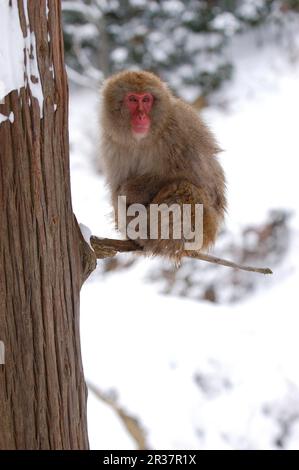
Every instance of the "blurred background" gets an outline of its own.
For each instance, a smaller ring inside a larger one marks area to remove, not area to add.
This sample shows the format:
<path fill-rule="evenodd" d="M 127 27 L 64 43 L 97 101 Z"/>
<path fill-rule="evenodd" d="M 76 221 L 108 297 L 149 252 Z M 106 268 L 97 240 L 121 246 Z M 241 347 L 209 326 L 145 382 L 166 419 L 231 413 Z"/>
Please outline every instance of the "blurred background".
<path fill-rule="evenodd" d="M 111 220 L 111 207 L 101 171 L 98 136 L 98 116 L 100 86 L 104 78 L 122 69 L 144 69 L 154 71 L 167 81 L 174 93 L 194 106 L 213 130 L 223 150 L 220 157 L 227 177 L 229 206 L 225 224 L 212 253 L 240 263 L 268 266 L 275 270 L 272 277 L 234 270 L 194 260 L 186 260 L 178 270 L 166 261 L 123 255 L 99 262 L 97 270 L 83 287 L 81 298 L 81 318 L 83 361 L 89 388 L 88 417 L 91 448 L 100 449 L 299 449 L 299 315 L 298 286 L 299 220 L 298 216 L 299 100 L 299 0 L 293 0 L 106 0 L 62 0 L 67 69 L 70 85 L 70 131 L 72 191 L 74 210 L 79 222 L 88 226 L 95 235 L 116 237 Z"/>

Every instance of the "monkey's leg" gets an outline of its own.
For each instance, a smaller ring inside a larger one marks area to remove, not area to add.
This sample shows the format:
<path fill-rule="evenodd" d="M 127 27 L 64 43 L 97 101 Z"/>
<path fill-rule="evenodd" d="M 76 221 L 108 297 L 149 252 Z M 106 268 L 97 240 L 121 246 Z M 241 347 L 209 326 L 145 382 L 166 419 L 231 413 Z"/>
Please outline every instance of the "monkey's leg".
<path fill-rule="evenodd" d="M 214 242 L 216 238 L 220 223 L 223 218 L 223 211 L 216 207 L 210 197 L 209 193 L 185 180 L 181 180 L 169 184 L 163 187 L 152 200 L 147 209 L 148 214 L 148 238 L 134 240 L 147 252 L 152 254 L 165 256 L 174 259 L 178 261 L 186 252 L 186 243 L 192 241 L 184 235 L 183 224 L 185 221 L 183 217 L 183 205 L 189 205 L 191 218 L 190 227 L 192 231 L 199 229 L 203 231 L 202 245 L 197 250 L 203 251 L 210 247 Z M 195 219 L 196 215 L 195 204 L 203 204 L 203 223 L 198 227 Z M 166 232 L 167 238 L 165 238 L 162 232 L 159 206 L 164 208 L 161 210 L 163 214 L 167 213 L 168 217 L 165 219 L 169 225 Z M 180 219 L 174 217 L 171 207 L 175 203 L 180 210 Z M 153 239 L 150 228 L 153 223 L 157 224 L 158 228 L 156 232 L 157 236 Z M 176 226 L 174 225 L 181 221 L 179 234 Z M 157 215 L 156 220 L 153 220 L 153 212 Z M 156 204 L 156 212 L 151 209 Z M 173 235 L 176 231 L 176 236 Z"/>

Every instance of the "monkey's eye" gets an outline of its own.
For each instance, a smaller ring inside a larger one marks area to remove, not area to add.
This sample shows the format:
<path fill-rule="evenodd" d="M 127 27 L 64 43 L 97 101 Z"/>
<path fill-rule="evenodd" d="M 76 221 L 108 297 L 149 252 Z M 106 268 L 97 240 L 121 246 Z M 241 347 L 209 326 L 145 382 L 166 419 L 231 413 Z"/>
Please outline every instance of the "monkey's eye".
<path fill-rule="evenodd" d="M 149 102 L 150 102 L 150 97 L 149 96 L 145 96 L 142 101 L 146 103 Z"/>
<path fill-rule="evenodd" d="M 137 100 L 135 96 L 132 95 L 128 98 L 130 102 L 137 102 Z"/>

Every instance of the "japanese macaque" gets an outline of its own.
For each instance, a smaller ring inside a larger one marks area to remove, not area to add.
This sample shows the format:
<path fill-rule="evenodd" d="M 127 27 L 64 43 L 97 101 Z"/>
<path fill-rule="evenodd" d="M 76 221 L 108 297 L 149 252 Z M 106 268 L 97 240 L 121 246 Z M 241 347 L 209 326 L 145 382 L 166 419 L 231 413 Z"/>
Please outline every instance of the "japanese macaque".
<path fill-rule="evenodd" d="M 165 84 L 154 74 L 147 72 L 124 71 L 113 76 L 104 83 L 102 94 L 101 123 L 101 151 L 106 179 L 111 193 L 112 202 L 116 215 L 118 211 L 118 196 L 126 196 L 126 207 L 136 203 L 144 205 L 148 219 L 150 215 L 150 207 L 154 204 L 162 205 L 170 210 L 174 203 L 180 207 L 188 204 L 191 208 L 191 229 L 195 227 L 195 206 L 202 203 L 203 210 L 202 239 L 200 250 L 206 250 L 214 243 L 225 212 L 225 181 L 223 171 L 216 156 L 220 150 L 212 134 L 195 111 L 187 104 L 173 95 Z M 169 213 L 169 238 L 163 238 L 160 224 L 157 237 L 151 237 L 149 228 L 145 237 L 134 237 L 136 241 L 147 253 L 164 256 L 177 260 L 186 254 L 186 243 L 191 241 L 181 229 L 179 236 L 173 236 L 174 215 Z M 132 214 L 127 219 L 127 226 L 132 220 Z M 120 225 L 116 217 L 116 225 Z"/>

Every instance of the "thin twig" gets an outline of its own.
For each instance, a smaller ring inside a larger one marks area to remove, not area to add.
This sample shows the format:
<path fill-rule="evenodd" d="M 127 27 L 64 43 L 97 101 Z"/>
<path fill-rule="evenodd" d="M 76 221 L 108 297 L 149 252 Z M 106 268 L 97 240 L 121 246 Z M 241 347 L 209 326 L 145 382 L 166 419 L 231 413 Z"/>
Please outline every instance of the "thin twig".
<path fill-rule="evenodd" d="M 131 240 L 118 240 L 106 238 L 100 238 L 92 236 L 90 241 L 98 259 L 115 256 L 119 252 L 138 252 L 142 253 L 142 248 L 133 241 Z M 185 255 L 187 257 L 204 261 L 215 264 L 251 272 L 265 274 L 273 274 L 272 270 L 268 268 L 262 268 L 243 265 L 211 255 L 192 251 L 187 251 Z"/>
<path fill-rule="evenodd" d="M 231 261 L 227 260 L 207 254 L 201 253 L 195 253 L 191 252 L 187 256 L 191 258 L 197 259 L 224 266 L 242 270 L 246 271 L 259 273 L 264 274 L 273 274 L 272 270 L 268 268 L 261 268 L 243 265 L 235 263 Z"/>

